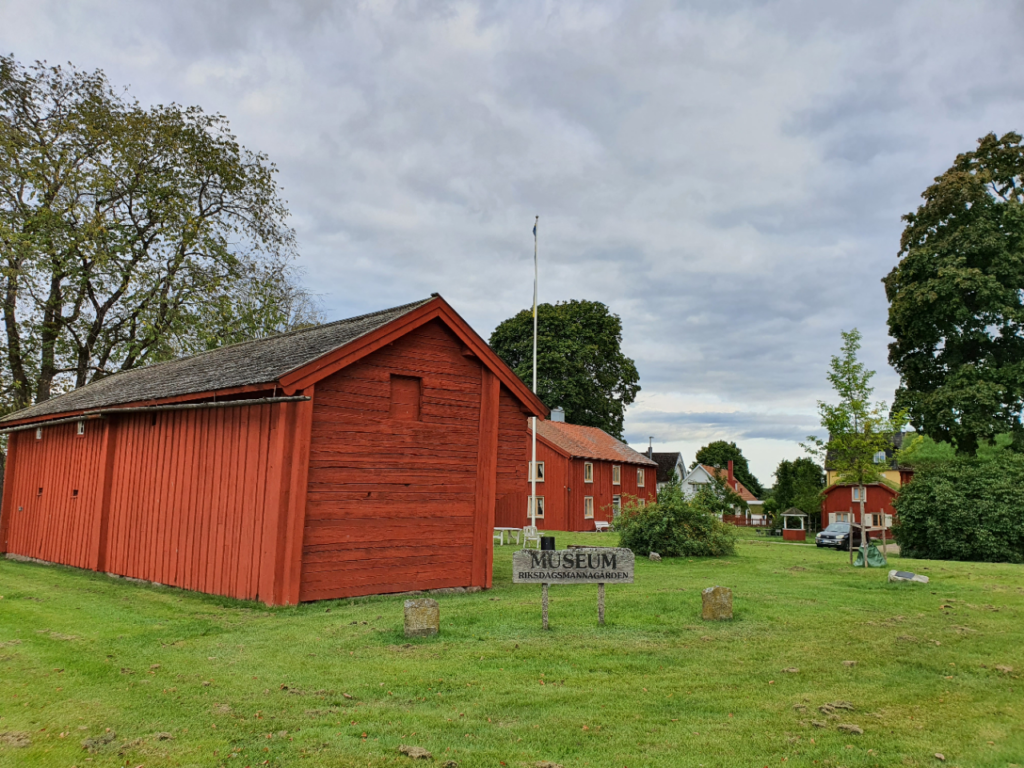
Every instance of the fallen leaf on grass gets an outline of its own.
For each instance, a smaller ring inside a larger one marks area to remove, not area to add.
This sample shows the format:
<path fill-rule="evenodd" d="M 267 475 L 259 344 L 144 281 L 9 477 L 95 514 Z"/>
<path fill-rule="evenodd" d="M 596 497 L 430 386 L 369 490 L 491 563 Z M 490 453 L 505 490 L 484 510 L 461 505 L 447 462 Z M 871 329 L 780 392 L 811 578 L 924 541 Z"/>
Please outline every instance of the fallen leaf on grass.
<path fill-rule="evenodd" d="M 945 762 L 945 756 L 941 753 L 935 753 L 934 756 L 937 760 Z"/>
<path fill-rule="evenodd" d="M 998 665 L 993 668 L 997 671 L 1006 674 L 1013 673 L 1013 667 L 1008 665 Z"/>
<path fill-rule="evenodd" d="M 782 670 L 782 672 L 787 673 L 799 673 L 799 668 L 791 667 L 792 668 L 787 668 Z"/>
<path fill-rule="evenodd" d="M 847 667 L 853 667 L 857 665 L 857 662 L 852 660 L 847 660 L 842 662 L 843 665 Z"/>
<path fill-rule="evenodd" d="M 564 768 L 561 764 L 556 763 L 547 761 L 539 761 L 534 764 L 534 768 Z"/>

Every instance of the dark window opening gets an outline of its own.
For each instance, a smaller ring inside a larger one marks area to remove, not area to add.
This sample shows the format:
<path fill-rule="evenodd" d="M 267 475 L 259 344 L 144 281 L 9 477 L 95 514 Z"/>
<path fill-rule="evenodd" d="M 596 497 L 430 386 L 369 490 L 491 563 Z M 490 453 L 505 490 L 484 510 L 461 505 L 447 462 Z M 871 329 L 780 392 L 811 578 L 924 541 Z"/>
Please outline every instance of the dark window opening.
<path fill-rule="evenodd" d="M 43 493 L 43 488 L 41 487 L 39 487 L 37 491 L 37 496 L 41 496 Z"/>
<path fill-rule="evenodd" d="M 72 496 L 74 497 L 78 497 L 79 492 L 78 489 L 73 489 L 72 492 Z"/>
<path fill-rule="evenodd" d="M 151 419 L 151 426 L 156 426 L 157 422 L 157 414 L 153 412 Z"/>
<path fill-rule="evenodd" d="M 420 420 L 421 390 L 421 378 L 397 375 L 390 375 L 390 415 L 392 419 L 416 421 Z"/>

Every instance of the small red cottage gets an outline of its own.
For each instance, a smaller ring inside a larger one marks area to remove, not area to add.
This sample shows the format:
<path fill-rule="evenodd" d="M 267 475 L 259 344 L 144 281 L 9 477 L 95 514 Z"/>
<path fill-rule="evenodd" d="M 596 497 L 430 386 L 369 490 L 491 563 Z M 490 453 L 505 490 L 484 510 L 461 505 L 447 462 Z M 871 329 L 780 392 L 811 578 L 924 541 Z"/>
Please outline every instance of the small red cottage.
<path fill-rule="evenodd" d="M 547 409 L 442 298 L 435 296 L 412 304 L 117 374 L 15 413 L 0 421 L 10 434 L 0 524 L 0 551 L 199 591 L 277 604 L 420 589 L 491 585 L 495 506 L 527 507 L 528 415 L 547 416 Z"/>
<path fill-rule="evenodd" d="M 872 483 L 861 486 L 845 483 L 834 483 L 824 490 L 821 518 L 822 528 L 836 522 L 852 522 L 859 525 L 861 521 L 860 514 L 861 505 L 860 492 L 865 492 L 865 513 L 868 526 L 890 529 L 895 513 L 892 503 L 898 494 L 897 490 L 884 483 Z M 885 537 L 892 538 L 888 532 Z"/>
<path fill-rule="evenodd" d="M 592 531 L 596 529 L 595 521 L 612 521 L 614 512 L 630 497 L 637 498 L 640 504 L 657 501 L 657 463 L 598 428 L 538 419 L 537 454 L 538 465 L 537 500 L 537 526 L 543 530 L 568 531 Z M 529 506 L 499 505 L 498 516 L 500 526 L 519 527 L 529 524 Z"/>

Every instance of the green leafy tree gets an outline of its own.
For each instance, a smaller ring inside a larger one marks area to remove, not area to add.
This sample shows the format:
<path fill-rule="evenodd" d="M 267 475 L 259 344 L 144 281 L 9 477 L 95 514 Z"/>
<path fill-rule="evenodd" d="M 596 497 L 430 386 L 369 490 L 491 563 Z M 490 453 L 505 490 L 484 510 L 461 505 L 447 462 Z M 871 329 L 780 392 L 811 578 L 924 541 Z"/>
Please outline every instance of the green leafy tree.
<path fill-rule="evenodd" d="M 818 400 L 818 409 L 822 426 L 830 436 L 826 442 L 815 436 L 809 436 L 804 448 L 829 468 L 837 472 L 840 482 L 856 484 L 860 487 L 861 520 L 863 518 L 865 499 L 863 485 L 883 480 L 875 459 L 876 454 L 891 448 L 894 436 L 905 422 L 905 413 L 899 410 L 891 415 L 885 402 L 872 402 L 873 387 L 869 384 L 875 372 L 868 369 L 857 357 L 861 344 L 861 335 L 857 329 L 842 333 L 843 343 L 841 355 L 832 357 L 828 378 L 840 400 L 835 405 Z"/>
<path fill-rule="evenodd" d="M 781 513 L 791 508 L 796 508 L 808 515 L 808 521 L 812 529 L 816 528 L 815 522 L 820 518 L 819 513 L 821 506 L 821 493 L 825 486 L 825 473 L 819 465 L 807 457 L 801 457 L 794 460 L 782 460 L 777 467 L 775 474 L 776 481 L 771 493 L 765 503 L 765 509 L 777 522 Z"/>
<path fill-rule="evenodd" d="M 620 537 L 620 545 L 628 548 L 640 555 L 647 555 L 652 551 L 668 557 L 681 556 L 696 557 L 729 555 L 734 552 L 736 536 L 734 527 L 724 523 L 712 512 L 700 503 L 685 498 L 679 486 L 671 485 L 661 489 L 657 503 L 639 507 L 634 500 L 624 506 L 616 521 L 616 527 Z M 713 504 L 717 502 L 712 491 L 707 494 Z"/>
<path fill-rule="evenodd" d="M 42 65 L 23 67 L 11 57 L 0 57 L 0 305 L 3 339 L 0 408 L 17 409 L 109 374 L 320 319 L 314 301 L 298 287 L 293 267 L 294 239 L 268 158 L 239 146 L 224 117 L 172 104 L 145 108 L 112 87 L 102 73 Z"/>
<path fill-rule="evenodd" d="M 726 469 L 730 459 L 734 462 L 734 475 L 756 497 L 760 499 L 764 494 L 764 488 L 750 470 L 748 461 L 736 443 L 719 440 L 702 447 L 696 454 L 695 460 L 690 466 L 691 470 L 699 464 L 703 464 Z"/>
<path fill-rule="evenodd" d="M 894 504 L 898 516 L 893 531 L 903 556 L 924 559 L 1024 563 L 1024 478 L 1024 456 L 1004 450 L 986 458 L 959 455 L 953 459 L 925 465 L 916 475 L 914 481 L 903 487 Z"/>
<path fill-rule="evenodd" d="M 598 427 L 621 440 L 625 407 L 633 402 L 640 390 L 639 377 L 634 361 L 624 355 L 621 349 L 622 321 L 603 304 L 595 301 L 573 300 L 554 304 L 539 304 L 538 309 L 537 395 L 550 407 L 563 407 L 568 423 Z M 525 310 L 498 325 L 489 341 L 491 347 L 528 386 L 532 384 L 533 319 L 531 310 Z"/>
<path fill-rule="evenodd" d="M 905 442 L 904 448 L 897 453 L 898 461 L 901 466 L 908 466 L 918 470 L 952 461 L 958 456 L 955 449 L 950 443 L 935 441 L 925 435 L 915 435 L 910 440 Z M 980 462 L 1003 458 L 1005 453 L 1013 450 L 1013 435 L 1009 433 L 1001 433 L 996 435 L 991 443 L 979 445 L 975 456 Z"/>
<path fill-rule="evenodd" d="M 1024 154 L 1021 135 L 1012 132 L 999 137 L 992 133 L 979 140 L 977 149 L 964 154 L 923 193 L 924 204 L 903 218 L 907 224 L 902 236 L 899 263 L 883 281 L 890 304 L 888 323 L 891 337 L 889 360 L 902 379 L 894 406 L 907 409 L 914 428 L 935 440 L 947 442 L 969 455 L 1001 433 L 1010 432 L 1018 450 L 1024 449 L 1024 429 L 1021 419 L 1024 398 Z"/>

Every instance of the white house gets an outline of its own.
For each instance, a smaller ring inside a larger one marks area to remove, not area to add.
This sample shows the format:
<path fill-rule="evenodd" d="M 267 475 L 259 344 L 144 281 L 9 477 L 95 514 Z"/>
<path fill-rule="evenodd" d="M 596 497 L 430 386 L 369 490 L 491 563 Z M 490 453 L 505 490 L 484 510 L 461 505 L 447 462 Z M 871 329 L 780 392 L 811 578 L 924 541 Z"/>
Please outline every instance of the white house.
<path fill-rule="evenodd" d="M 716 475 L 725 480 L 728 486 L 744 500 L 748 506 L 747 518 L 749 522 L 756 525 L 764 522 L 766 518 L 763 509 L 764 502 L 758 499 L 735 477 L 733 461 L 729 461 L 727 469 L 724 470 L 707 465 L 698 464 L 683 477 L 682 488 L 685 497 L 691 498 L 695 495 L 700 485 L 711 483 Z"/>

